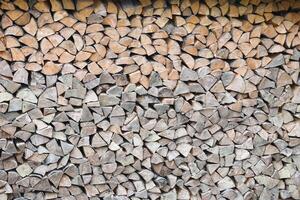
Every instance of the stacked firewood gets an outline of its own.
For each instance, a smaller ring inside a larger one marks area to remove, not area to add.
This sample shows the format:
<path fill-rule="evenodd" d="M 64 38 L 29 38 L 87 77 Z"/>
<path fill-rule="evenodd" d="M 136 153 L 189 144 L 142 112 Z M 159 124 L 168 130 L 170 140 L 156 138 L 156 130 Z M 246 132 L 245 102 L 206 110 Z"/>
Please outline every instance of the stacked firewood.
<path fill-rule="evenodd" d="M 172 200 L 181 199 L 208 200 L 221 199 L 242 200 L 300 199 L 300 30 L 300 0 L 242 0 L 238 1 L 216 0 L 138 0 L 134 1 L 66 0 L 11 1 L 1 0 L 0 6 L 0 199 L 66 199 L 70 200 L 103 199 L 153 199 Z"/>

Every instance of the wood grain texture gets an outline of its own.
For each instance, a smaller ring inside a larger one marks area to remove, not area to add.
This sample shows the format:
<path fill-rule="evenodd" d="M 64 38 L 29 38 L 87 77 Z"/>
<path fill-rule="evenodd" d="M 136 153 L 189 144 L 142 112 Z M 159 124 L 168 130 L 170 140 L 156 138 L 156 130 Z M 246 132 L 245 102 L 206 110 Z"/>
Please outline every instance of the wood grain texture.
<path fill-rule="evenodd" d="M 300 0 L 244 0 L 238 1 L 216 0 L 135 0 L 111 1 L 89 0 L 41 0 L 35 1 L 17 0 L 13 1 L 1 0 L 0 6 L 0 199 L 68 199 L 72 200 L 101 199 L 156 199 L 169 200 L 186 199 L 199 200 L 230 199 L 243 200 L 300 199 L 300 83 L 299 79 L 300 65 Z"/>

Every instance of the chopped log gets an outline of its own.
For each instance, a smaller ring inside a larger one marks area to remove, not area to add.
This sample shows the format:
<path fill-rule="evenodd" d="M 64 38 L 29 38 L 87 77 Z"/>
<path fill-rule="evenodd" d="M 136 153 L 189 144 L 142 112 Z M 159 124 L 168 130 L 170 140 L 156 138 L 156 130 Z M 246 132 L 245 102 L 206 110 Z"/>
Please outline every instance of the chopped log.
<path fill-rule="evenodd" d="M 239 1 L 197 0 L 137 0 L 115 1 L 85 0 L 22 0 L 4 1 L 0 2 L 1 29 L 0 36 L 0 199 L 75 199 L 267 199 L 300 199 L 299 189 L 300 181 L 299 165 L 300 161 L 300 88 L 299 84 L 300 38 L 300 2 L 293 0 L 276 1 L 246 0 Z"/>

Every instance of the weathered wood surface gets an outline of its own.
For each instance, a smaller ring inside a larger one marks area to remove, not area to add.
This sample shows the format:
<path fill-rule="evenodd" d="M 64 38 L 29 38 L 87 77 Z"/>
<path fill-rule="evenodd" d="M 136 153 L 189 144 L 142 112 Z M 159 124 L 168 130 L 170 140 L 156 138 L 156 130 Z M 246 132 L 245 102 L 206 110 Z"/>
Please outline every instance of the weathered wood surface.
<path fill-rule="evenodd" d="M 142 0 L 138 1 L 60 0 L 31 1 L 19 0 L 12 1 L 2 0 L 0 4 L 1 27 L 0 36 L 0 199 L 94 199 L 161 199 L 165 200 L 186 199 L 234 199 L 238 200 L 300 199 L 300 83 L 299 79 L 300 37 L 300 2 L 296 0 L 242 0 L 234 4 L 226 0 L 208 0 L 200 2 L 196 0 Z"/>

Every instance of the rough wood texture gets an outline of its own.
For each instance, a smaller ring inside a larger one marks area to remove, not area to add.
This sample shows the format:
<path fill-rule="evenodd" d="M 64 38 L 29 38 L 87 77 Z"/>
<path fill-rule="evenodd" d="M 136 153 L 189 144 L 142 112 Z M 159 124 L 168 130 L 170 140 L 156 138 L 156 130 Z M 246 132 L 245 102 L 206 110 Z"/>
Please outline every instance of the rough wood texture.
<path fill-rule="evenodd" d="M 300 91 L 299 68 L 300 50 L 300 0 L 243 0 L 239 1 L 215 0 L 198 1 L 194 0 L 148 0 L 132 1 L 66 0 L 16 1 L 1 0 L 0 5 L 1 26 L 0 33 L 0 199 L 42 199 L 83 200 L 151 199 L 174 200 L 178 199 L 209 200 L 219 199 L 248 200 L 300 199 Z"/>

